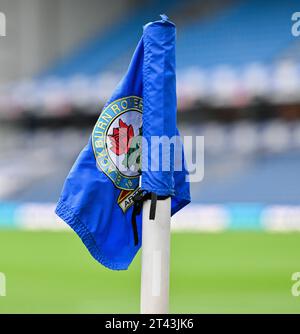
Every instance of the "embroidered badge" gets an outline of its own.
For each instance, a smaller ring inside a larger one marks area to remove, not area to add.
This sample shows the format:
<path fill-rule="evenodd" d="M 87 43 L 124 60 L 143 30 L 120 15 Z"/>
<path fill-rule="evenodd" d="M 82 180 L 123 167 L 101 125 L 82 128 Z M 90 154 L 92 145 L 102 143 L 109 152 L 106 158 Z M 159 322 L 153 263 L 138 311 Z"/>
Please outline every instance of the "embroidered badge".
<path fill-rule="evenodd" d="M 139 190 L 139 177 L 141 173 L 142 124 L 142 117 L 143 105 L 142 98 L 134 96 L 129 96 L 117 100 L 109 104 L 102 112 L 94 128 L 92 135 L 92 143 L 97 165 L 111 180 L 117 188 L 121 190 L 118 200 L 118 204 L 124 212 L 133 204 L 133 197 Z"/>

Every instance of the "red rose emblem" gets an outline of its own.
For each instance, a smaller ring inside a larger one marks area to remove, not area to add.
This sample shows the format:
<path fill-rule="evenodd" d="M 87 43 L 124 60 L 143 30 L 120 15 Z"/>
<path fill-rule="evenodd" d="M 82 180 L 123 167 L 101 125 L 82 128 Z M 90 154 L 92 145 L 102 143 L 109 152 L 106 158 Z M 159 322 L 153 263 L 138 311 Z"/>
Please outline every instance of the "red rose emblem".
<path fill-rule="evenodd" d="M 127 154 L 129 150 L 132 138 L 134 137 L 134 130 L 132 126 L 133 125 L 128 125 L 120 119 L 119 120 L 119 127 L 113 129 L 113 134 L 109 135 L 111 142 L 112 145 L 111 150 L 117 155 Z"/>

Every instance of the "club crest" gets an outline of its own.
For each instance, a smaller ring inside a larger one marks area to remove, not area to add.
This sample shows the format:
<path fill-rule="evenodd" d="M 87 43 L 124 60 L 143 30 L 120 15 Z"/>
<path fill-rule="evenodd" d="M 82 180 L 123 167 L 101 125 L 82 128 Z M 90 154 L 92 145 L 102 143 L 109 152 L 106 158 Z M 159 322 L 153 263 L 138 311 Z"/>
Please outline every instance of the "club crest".
<path fill-rule="evenodd" d="M 92 143 L 97 165 L 111 180 L 117 188 L 121 190 L 118 200 L 118 203 L 124 212 L 133 204 L 133 197 L 139 189 L 139 177 L 141 173 L 142 119 L 143 104 L 142 98 L 134 96 L 130 96 L 115 101 L 104 108 L 94 128 L 92 135 Z"/>

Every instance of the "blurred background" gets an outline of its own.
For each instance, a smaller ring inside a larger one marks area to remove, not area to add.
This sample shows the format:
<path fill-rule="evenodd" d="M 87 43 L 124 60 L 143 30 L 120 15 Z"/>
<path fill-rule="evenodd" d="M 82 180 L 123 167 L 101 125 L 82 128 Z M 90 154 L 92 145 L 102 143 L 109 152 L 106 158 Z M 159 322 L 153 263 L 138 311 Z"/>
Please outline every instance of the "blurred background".
<path fill-rule="evenodd" d="M 67 231 L 66 225 L 55 217 L 54 210 L 65 178 L 76 157 L 86 143 L 103 105 L 126 70 L 145 23 L 159 19 L 159 14 L 166 13 L 177 26 L 177 73 L 178 119 L 181 135 L 205 136 L 205 173 L 202 182 L 192 184 L 192 204 L 173 218 L 171 290 L 171 312 L 268 312 L 300 312 L 300 301 L 291 294 L 291 274 L 300 270 L 300 202 L 300 38 L 292 35 L 292 14 L 300 10 L 300 3 L 295 0 L 209 0 L 115 0 L 111 1 L 97 0 L 0 0 L 0 11 L 6 15 L 6 37 L 0 37 L 0 271 L 7 275 L 8 288 L 7 297 L 0 299 L 0 313 L 15 312 L 138 312 L 139 274 L 139 257 L 127 273 L 112 273 L 97 265 L 74 234 Z M 196 155 L 195 147 L 186 147 L 187 154 Z"/>

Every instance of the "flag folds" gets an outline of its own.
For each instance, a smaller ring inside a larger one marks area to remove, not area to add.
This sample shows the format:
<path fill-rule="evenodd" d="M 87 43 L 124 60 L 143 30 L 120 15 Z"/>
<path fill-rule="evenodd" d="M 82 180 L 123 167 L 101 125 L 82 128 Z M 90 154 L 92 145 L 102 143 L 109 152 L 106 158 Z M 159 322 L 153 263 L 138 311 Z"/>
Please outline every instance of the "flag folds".
<path fill-rule="evenodd" d="M 104 107 L 95 126 L 87 145 L 82 151 L 73 166 L 66 180 L 55 212 L 77 233 L 94 258 L 108 268 L 118 270 L 127 269 L 140 247 L 142 242 L 141 201 L 150 194 L 163 197 L 172 196 L 172 215 L 190 202 L 189 183 L 187 179 L 188 174 L 184 165 L 184 157 L 176 124 L 175 26 L 163 14 L 161 20 L 147 24 L 144 28 L 143 35 L 135 51 L 127 72 Z"/>

